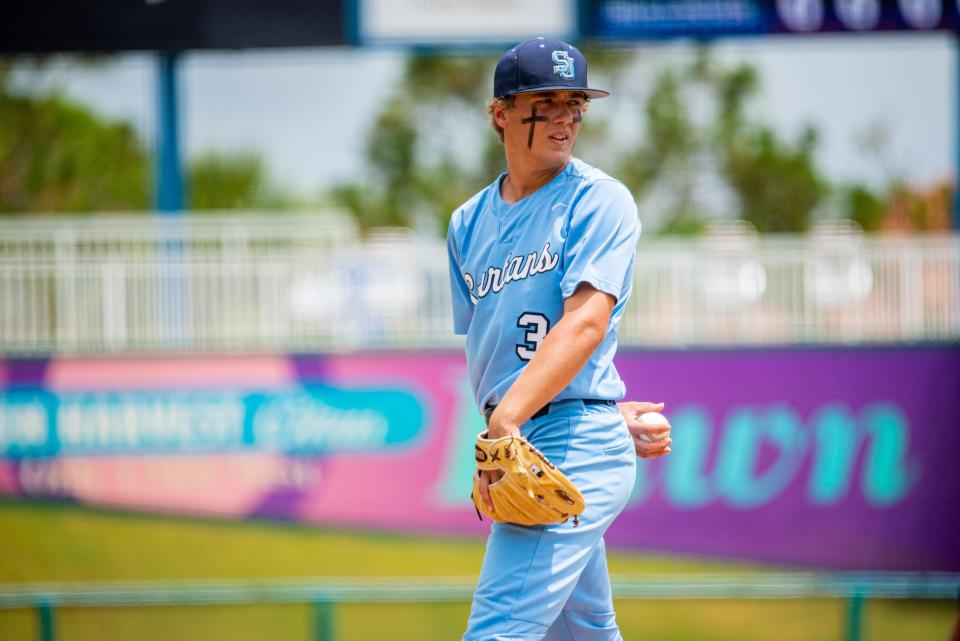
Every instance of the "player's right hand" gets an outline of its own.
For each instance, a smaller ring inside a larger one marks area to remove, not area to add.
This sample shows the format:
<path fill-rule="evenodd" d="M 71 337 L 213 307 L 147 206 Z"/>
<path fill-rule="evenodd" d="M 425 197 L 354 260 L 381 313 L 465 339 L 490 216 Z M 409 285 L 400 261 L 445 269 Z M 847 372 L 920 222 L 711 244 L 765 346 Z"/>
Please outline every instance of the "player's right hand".
<path fill-rule="evenodd" d="M 639 416 L 647 412 L 661 412 L 664 407 L 664 403 L 656 403 L 631 401 L 618 403 L 619 408 L 624 418 L 632 438 L 637 456 L 644 459 L 655 458 L 671 453 L 672 439 L 669 437 L 651 442 L 640 436 L 654 431 L 649 427 L 639 421 Z M 659 426 L 658 431 L 663 429 Z M 669 430 L 669 423 L 666 429 Z"/>

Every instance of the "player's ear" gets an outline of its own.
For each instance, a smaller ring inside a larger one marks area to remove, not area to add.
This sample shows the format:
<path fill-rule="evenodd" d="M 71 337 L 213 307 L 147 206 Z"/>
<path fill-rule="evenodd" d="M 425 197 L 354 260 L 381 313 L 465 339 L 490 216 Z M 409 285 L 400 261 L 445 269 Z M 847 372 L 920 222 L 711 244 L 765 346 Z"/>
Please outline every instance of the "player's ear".
<path fill-rule="evenodd" d="M 507 109 L 506 104 L 502 101 L 497 101 L 493 108 L 493 116 L 496 123 L 499 127 L 504 128 L 507 122 L 506 109 Z"/>

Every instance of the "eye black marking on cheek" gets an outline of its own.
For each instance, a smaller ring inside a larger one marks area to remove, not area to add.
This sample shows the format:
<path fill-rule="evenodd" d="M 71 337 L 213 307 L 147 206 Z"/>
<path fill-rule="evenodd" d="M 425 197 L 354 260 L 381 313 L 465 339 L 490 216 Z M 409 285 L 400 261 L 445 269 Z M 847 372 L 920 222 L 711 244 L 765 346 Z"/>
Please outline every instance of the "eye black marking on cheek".
<path fill-rule="evenodd" d="M 581 110 L 578 109 L 572 120 L 573 123 L 581 123 L 582 121 L 582 114 Z"/>
<path fill-rule="evenodd" d="M 534 105 L 531 112 L 531 116 L 521 120 L 521 124 L 530 124 L 530 127 L 528 139 L 528 149 L 533 147 L 532 146 L 536 122 L 541 121 L 547 121 L 549 120 L 547 116 L 538 116 L 536 106 Z"/>

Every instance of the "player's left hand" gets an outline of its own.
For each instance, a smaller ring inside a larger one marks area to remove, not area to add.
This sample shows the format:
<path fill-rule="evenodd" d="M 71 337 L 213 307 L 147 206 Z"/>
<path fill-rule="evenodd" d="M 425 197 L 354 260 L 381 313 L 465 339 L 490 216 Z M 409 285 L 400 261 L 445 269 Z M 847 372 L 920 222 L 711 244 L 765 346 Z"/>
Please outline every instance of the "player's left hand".
<path fill-rule="evenodd" d="M 661 412 L 664 407 L 664 403 L 658 403 L 632 401 L 619 403 L 618 407 L 623 415 L 633 440 L 637 456 L 644 459 L 656 458 L 670 453 L 672 441 L 670 437 L 654 442 L 645 441 L 641 436 L 649 433 L 665 431 L 663 426 L 651 427 L 640 422 L 638 417 L 647 412 Z M 669 430 L 669 423 L 666 428 Z"/>

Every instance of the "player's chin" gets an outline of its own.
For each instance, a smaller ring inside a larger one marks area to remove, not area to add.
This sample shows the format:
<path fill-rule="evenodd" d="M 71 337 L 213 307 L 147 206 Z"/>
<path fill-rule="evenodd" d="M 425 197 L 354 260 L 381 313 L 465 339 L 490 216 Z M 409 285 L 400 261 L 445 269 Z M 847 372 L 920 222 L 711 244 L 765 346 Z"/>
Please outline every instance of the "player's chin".
<path fill-rule="evenodd" d="M 548 161 L 551 165 L 562 165 L 569 161 L 572 156 L 573 147 L 572 143 L 563 145 L 546 144 L 541 148 L 540 153 L 541 157 Z"/>

